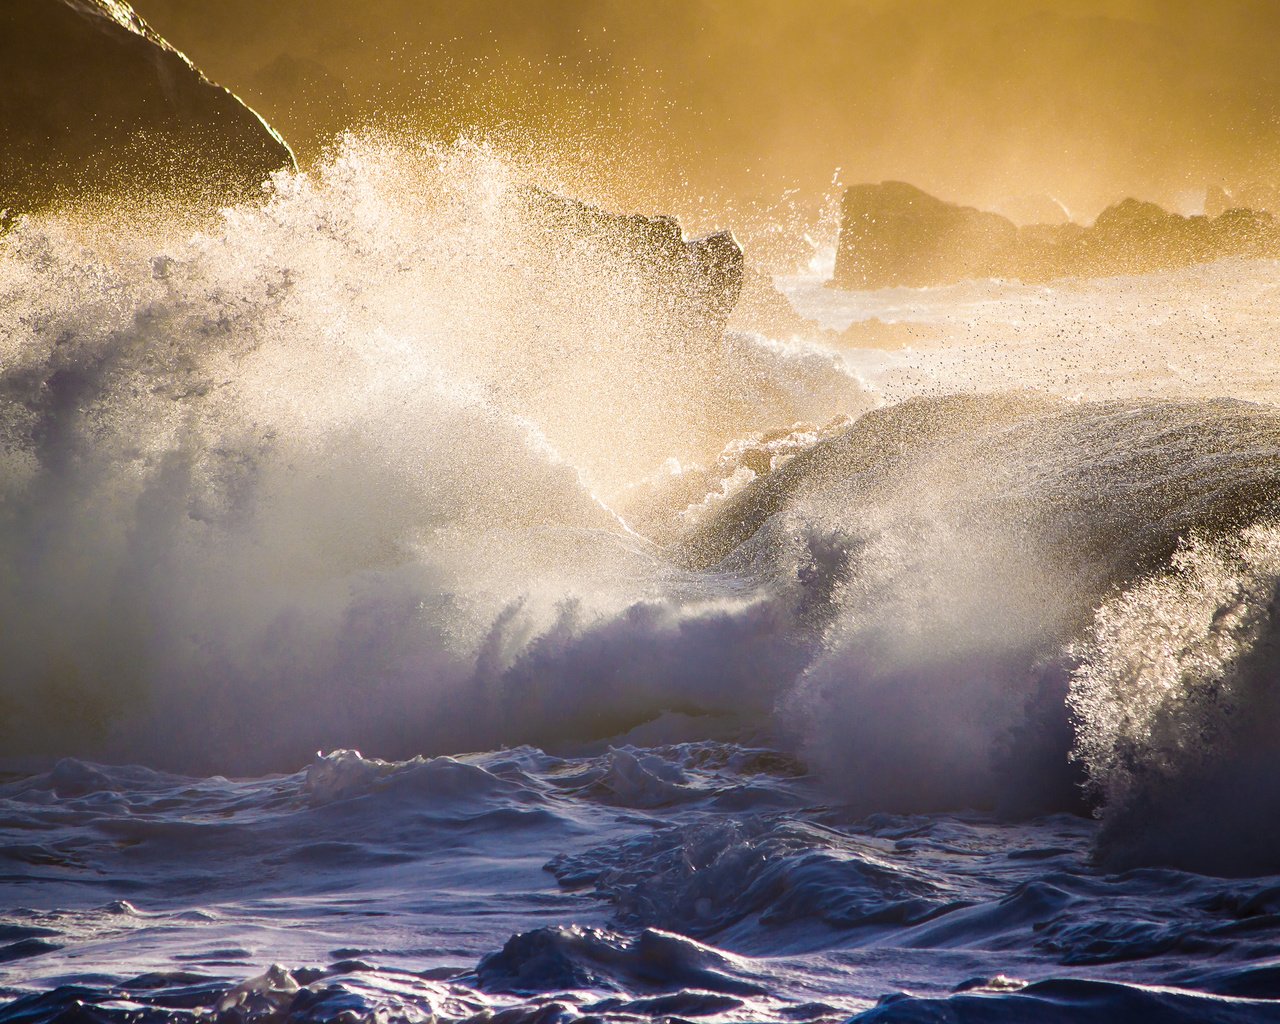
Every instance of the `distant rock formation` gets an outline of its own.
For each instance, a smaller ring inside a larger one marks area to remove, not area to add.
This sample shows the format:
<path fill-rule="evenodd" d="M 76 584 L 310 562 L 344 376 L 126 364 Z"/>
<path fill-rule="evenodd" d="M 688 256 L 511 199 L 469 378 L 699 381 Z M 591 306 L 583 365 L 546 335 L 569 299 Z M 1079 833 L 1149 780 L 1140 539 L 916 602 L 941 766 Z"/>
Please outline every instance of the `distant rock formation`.
<path fill-rule="evenodd" d="M 1104 210 L 1090 228 L 1073 223 L 1032 225 L 1020 228 L 1001 216 L 946 202 L 904 183 L 888 182 L 878 185 L 859 185 L 846 190 L 833 286 L 848 289 L 871 289 L 896 286 L 919 287 L 948 284 L 968 279 L 998 277 L 1035 282 L 1064 277 L 1088 277 L 1151 272 L 1236 256 L 1255 258 L 1280 256 L 1280 231 L 1270 213 L 1231 208 L 1214 217 L 1184 217 L 1147 202 L 1127 199 Z"/>
<path fill-rule="evenodd" d="M 1017 244 L 1018 228 L 1005 217 L 942 201 L 905 182 L 887 182 L 877 185 L 857 185 L 846 189 L 843 199 L 840 240 L 836 256 L 835 279 L 843 288 L 870 289 L 894 285 L 918 287 L 994 274 Z"/>
<path fill-rule="evenodd" d="M 620 264 L 636 269 L 627 286 L 649 292 L 655 317 L 667 321 L 671 330 L 719 339 L 742 292 L 744 272 L 743 251 L 729 231 L 686 241 L 679 223 L 671 216 L 618 215 L 538 188 L 529 191 L 530 209 L 541 218 L 543 224 L 564 239 L 589 240 L 620 256 Z"/>
<path fill-rule="evenodd" d="M 152 189 L 193 192 L 214 201 L 227 201 L 251 192 L 274 170 L 294 163 L 287 144 L 235 95 L 205 78 L 184 56 L 153 31 L 124 0 L 4 0 L 0 5 L 0 208 L 12 213 L 109 194 L 139 194 Z"/>

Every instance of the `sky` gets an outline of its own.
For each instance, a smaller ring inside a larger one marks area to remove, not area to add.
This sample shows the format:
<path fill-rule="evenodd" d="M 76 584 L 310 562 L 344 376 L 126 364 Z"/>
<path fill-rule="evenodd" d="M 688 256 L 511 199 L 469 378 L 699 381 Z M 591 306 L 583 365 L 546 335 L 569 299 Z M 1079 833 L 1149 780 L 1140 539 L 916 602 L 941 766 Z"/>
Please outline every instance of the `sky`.
<path fill-rule="evenodd" d="M 1207 3 L 1161 0 L 1038 2 L 843 0 L 424 0 L 136 0 L 137 11 L 216 80 L 234 90 L 281 130 L 306 162 L 336 129 L 389 119 L 431 138 L 495 131 L 592 155 L 604 166 L 618 204 L 714 219 L 718 210 L 787 201 L 810 207 L 839 183 L 904 179 L 946 198 L 996 209 L 1027 197 L 1051 196 L 1082 221 L 1128 194 L 1192 213 L 1210 184 L 1280 183 L 1280 5 L 1270 0 Z"/>

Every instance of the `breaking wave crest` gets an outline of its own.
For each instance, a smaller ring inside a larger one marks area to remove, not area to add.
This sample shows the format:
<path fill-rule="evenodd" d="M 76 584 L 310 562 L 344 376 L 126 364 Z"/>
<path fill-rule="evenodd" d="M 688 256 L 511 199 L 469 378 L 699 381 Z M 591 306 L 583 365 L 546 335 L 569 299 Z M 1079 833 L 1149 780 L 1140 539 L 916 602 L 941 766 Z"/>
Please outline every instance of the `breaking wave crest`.
<path fill-rule="evenodd" d="M 27 219 L 0 241 L 0 291 L 7 316 L 0 337 L 0 602 L 5 750 L 12 761 L 69 754 L 239 773 L 295 767 L 319 746 L 359 746 L 389 756 L 601 735 L 647 721 L 675 704 L 696 712 L 767 709 L 770 699 L 741 700 L 786 652 L 746 663 L 785 630 L 786 603 L 697 580 L 674 568 L 618 514 L 661 520 L 649 481 L 699 473 L 741 428 L 741 408 L 788 422 L 798 415 L 768 374 L 782 374 L 788 358 L 741 336 L 725 360 L 648 288 L 636 256 L 538 205 L 544 179 L 484 145 L 426 146 L 353 138 L 313 175 L 281 175 L 262 207 L 226 210 L 218 221 L 112 229 L 76 219 Z M 691 685 L 714 651 L 742 641 L 743 664 L 715 670 L 719 682 Z M 852 377 L 834 368 L 855 403 L 866 403 Z"/>
<path fill-rule="evenodd" d="M 843 799 L 860 811 L 994 808 L 1015 815 L 1080 806 L 1081 771 L 1105 810 L 1104 853 L 1120 861 L 1255 869 L 1280 843 L 1250 830 L 1280 799 L 1266 792 L 1236 814 L 1225 794 L 1271 771 L 1273 605 L 1280 568 L 1275 512 L 1280 413 L 1231 399 L 1066 401 L 1038 393 L 922 395 L 888 405 L 840 354 L 745 333 L 711 337 L 656 300 L 634 255 L 552 216 L 531 199 L 548 181 L 483 145 L 423 146 L 351 138 L 316 172 L 280 177 L 260 207 L 226 210 L 216 223 L 152 225 L 127 234 L 68 219 L 27 219 L 0 240 L 0 391 L 0 709 L 0 738 L 13 762 L 69 755 L 238 774 L 297 768 L 319 746 L 400 758 L 526 743 L 552 748 L 625 737 L 642 744 L 726 737 L 790 747 Z M 1192 820 L 1212 820 L 1234 836 L 1225 859 Z"/>
<path fill-rule="evenodd" d="M 1073 677 L 1069 701 L 1078 721 L 1076 753 L 1089 768 L 1090 782 L 1106 809 L 1100 848 L 1109 865 L 1167 863 L 1212 873 L 1257 874 L 1276 870 L 1280 836 L 1275 825 L 1280 807 L 1280 788 L 1274 784 L 1280 764 L 1275 735 L 1280 716 L 1277 603 L 1280 592 L 1280 527 L 1268 520 L 1227 536 L 1196 536 L 1177 550 L 1169 567 L 1103 605 L 1090 632 L 1077 651 L 1081 662 Z"/>
<path fill-rule="evenodd" d="M 1226 536 L 1264 513 L 1274 502 L 1280 477 L 1268 454 L 1280 436 L 1280 416 L 1268 408 L 1232 402 L 1148 403 L 1062 403 L 1014 396 L 920 400 L 877 411 L 787 465 L 756 493 L 743 493 L 739 518 L 766 514 L 764 531 L 800 517 L 811 528 L 840 534 L 848 565 L 832 597 L 836 606 L 820 652 L 786 701 L 807 758 L 864 809 L 932 810 L 960 806 L 993 807 L 1022 814 L 1028 809 L 1078 806 L 1076 769 L 1067 760 L 1075 727 L 1063 709 L 1069 678 L 1078 656 L 1073 640 L 1091 628 L 1098 604 L 1165 566 L 1189 532 Z"/>

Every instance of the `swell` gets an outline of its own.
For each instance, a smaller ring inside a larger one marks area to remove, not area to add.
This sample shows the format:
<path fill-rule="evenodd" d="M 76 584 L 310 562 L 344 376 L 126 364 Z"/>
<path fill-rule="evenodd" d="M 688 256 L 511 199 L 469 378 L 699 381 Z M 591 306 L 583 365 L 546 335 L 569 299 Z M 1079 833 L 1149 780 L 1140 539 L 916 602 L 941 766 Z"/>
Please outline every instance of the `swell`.
<path fill-rule="evenodd" d="M 1268 516 L 1275 513 L 1280 413 L 1234 400 L 1067 401 L 1032 392 L 919 396 L 887 406 L 843 356 L 743 333 L 710 339 L 658 315 L 632 252 L 529 210 L 529 174 L 484 146 L 414 147 L 351 139 L 314 175 L 282 176 L 263 207 L 227 210 L 218 222 L 126 232 L 51 218 L 24 221 L 0 242 L 0 286 L 9 317 L 0 336 L 0 700 L 7 759 L 27 763 L 69 755 L 235 774 L 296 768 L 319 746 L 397 757 L 532 743 L 555 750 L 620 738 L 652 744 L 713 736 L 770 742 L 796 752 L 855 811 L 993 808 L 1013 815 L 1082 807 L 1082 771 L 1107 811 L 1104 851 L 1118 863 L 1158 860 L 1230 868 L 1198 821 L 1223 821 L 1232 785 L 1270 772 L 1273 572 Z M 1145 825 L 1182 806 L 1195 850 Z M 1243 800 L 1222 845 L 1243 851 L 1252 814 Z M 1146 639 L 1181 621 L 1162 657 L 1142 659 Z M 1262 839 L 1235 866 L 1271 863 Z"/>
<path fill-rule="evenodd" d="M 1272 518 L 1227 535 L 1197 534 L 1177 551 L 1169 566 L 1105 603 L 1077 650 L 1080 664 L 1073 679 L 1069 701 L 1078 725 L 1075 755 L 1088 767 L 1091 786 L 1105 807 L 1099 853 L 1110 867 L 1162 863 L 1215 874 L 1246 875 L 1271 873 L 1280 868 L 1280 837 L 1274 825 L 1280 805 L 1278 730 L 1280 725 L 1277 601 L 1280 596 L 1280 526 Z"/>
<path fill-rule="evenodd" d="M 1068 815 L 1011 825 L 977 815 L 874 815 L 857 822 L 823 802 L 795 764 L 771 751 L 707 742 L 564 759 L 529 748 L 389 763 L 336 751 L 292 775 L 233 781 L 65 761 L 50 772 L 0 784 L 0 815 L 16 839 L 0 849 L 7 878 L 43 909 L 17 908 L 0 918 L 3 955 L 16 965 L 6 982 L 4 1019 L 42 1021 L 87 1014 L 107 1020 L 316 1020 L 352 1013 L 419 1019 L 667 1019 L 671 1014 L 825 1020 L 867 1012 L 869 1019 L 1254 1019 L 1276 1000 L 1274 878 L 1235 882 L 1161 869 L 1109 874 L 1092 869 L 1084 855 L 1094 827 Z M 137 976 L 140 944 L 158 960 Z"/>
<path fill-rule="evenodd" d="M 786 573 L 788 556 L 799 579 L 813 573 L 801 550 L 829 552 L 820 647 L 780 706 L 805 757 L 858 808 L 920 810 L 974 806 L 1018 811 L 1078 806 L 1079 770 L 1068 762 L 1075 731 L 1088 723 L 1069 716 L 1065 698 L 1099 606 L 1168 567 L 1188 537 L 1231 537 L 1274 509 L 1280 478 L 1271 455 L 1280 436 L 1280 417 L 1271 408 L 1233 401 L 1062 403 L 1030 394 L 919 399 L 877 410 L 829 434 L 728 499 L 717 517 L 695 529 L 684 551 L 693 561 L 750 574 Z"/>
<path fill-rule="evenodd" d="M 233 773 L 295 768 L 318 747 L 358 746 L 385 756 L 597 739 L 672 713 L 751 720 L 767 716 L 777 682 L 796 671 L 790 593 L 752 592 L 677 570 L 622 518 L 669 520 L 648 482 L 711 457 L 755 415 L 790 421 L 800 413 L 783 386 L 792 357 L 741 335 L 720 356 L 696 304 L 674 316 L 639 255 L 590 217 L 571 218 L 530 199 L 546 168 L 518 166 L 490 147 L 351 138 L 314 174 L 281 174 L 265 204 L 169 224 L 25 218 L 0 241 L 0 302 L 15 313 L 0 326 L 0 657 L 5 757 L 21 764 L 73 755 Z M 828 401 L 866 403 L 854 378 L 827 361 Z"/>

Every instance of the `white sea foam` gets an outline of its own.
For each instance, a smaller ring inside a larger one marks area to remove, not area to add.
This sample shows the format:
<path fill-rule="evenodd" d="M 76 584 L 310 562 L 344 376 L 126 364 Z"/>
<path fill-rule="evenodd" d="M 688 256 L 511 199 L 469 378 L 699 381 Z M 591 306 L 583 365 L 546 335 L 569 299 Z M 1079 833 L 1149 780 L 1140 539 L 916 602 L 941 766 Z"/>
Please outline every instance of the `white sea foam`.
<path fill-rule="evenodd" d="M 352 137 L 315 173 L 280 176 L 262 207 L 229 210 L 216 222 L 112 229 L 92 220 L 29 219 L 0 242 L 4 458 L 1 608 L 5 754 L 16 762 L 68 754 L 237 773 L 297 767 L 319 746 L 397 758 L 529 742 L 561 749 L 644 730 L 770 738 L 799 750 L 842 797 L 867 810 L 976 806 L 1037 810 L 1074 801 L 1065 685 L 1100 603 L 1160 571 L 1183 538 L 1242 530 L 1273 505 L 1275 413 L 1217 395 L 1267 400 L 1265 317 L 1277 299 L 1261 264 L 1229 264 L 1149 278 L 1033 288 L 989 282 L 909 296 L 791 292 L 829 321 L 898 305 L 943 328 L 944 344 L 871 359 L 818 336 L 781 343 L 745 332 L 717 340 L 679 331 L 640 283 L 634 256 L 540 216 L 527 191 L 547 178 L 483 145 L 428 146 Z M 1090 646 L 1090 676 L 1076 675 L 1079 751 L 1108 801 L 1127 784 L 1102 755 L 1117 695 L 1090 683 L 1112 655 Z M 1209 373 L 1193 332 L 1213 322 L 1234 360 Z M 1158 686 L 1195 689 L 1177 653 Z"/>
<path fill-rule="evenodd" d="M 318 746 L 351 746 L 398 755 L 576 735 L 573 718 L 625 729 L 677 702 L 715 712 L 738 702 L 718 695 L 740 672 L 700 697 L 692 666 L 711 667 L 727 631 L 759 648 L 757 601 L 687 577 L 670 566 L 612 510 L 667 459 L 709 463 L 726 439 L 813 411 L 814 401 L 789 376 L 795 357 L 740 338 L 730 359 L 675 331 L 639 284 L 629 254 L 540 219 L 525 190 L 544 181 L 484 145 L 424 146 L 352 138 L 313 175 L 282 175 L 263 207 L 228 210 L 218 224 L 136 227 L 47 218 L 20 223 L 0 247 L 0 285 L 7 316 L 0 336 L 5 528 L 0 545 L 6 752 L 11 759 L 75 753 L 236 772 L 289 767 Z M 830 379 L 828 407 L 857 381 L 821 359 L 803 373 Z M 694 659 L 671 658 L 667 642 L 688 653 L 710 631 Z"/>

